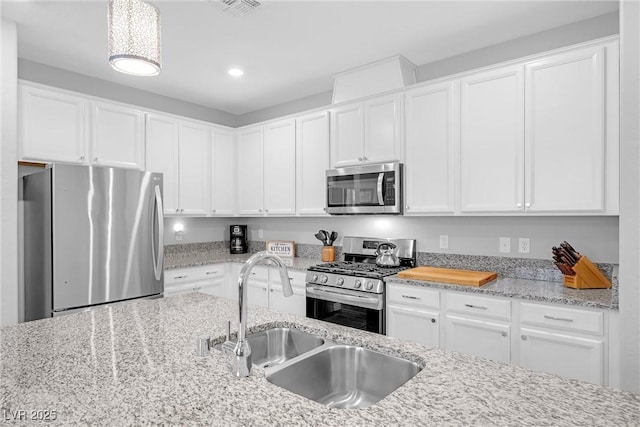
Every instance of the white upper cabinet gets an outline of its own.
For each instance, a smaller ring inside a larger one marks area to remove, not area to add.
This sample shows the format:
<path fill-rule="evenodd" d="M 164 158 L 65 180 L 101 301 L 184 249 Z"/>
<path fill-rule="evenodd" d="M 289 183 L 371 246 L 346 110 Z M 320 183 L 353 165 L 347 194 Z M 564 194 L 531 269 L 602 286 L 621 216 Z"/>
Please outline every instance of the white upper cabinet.
<path fill-rule="evenodd" d="M 19 94 L 20 110 L 20 158 L 25 160 L 58 161 L 76 163 L 84 163 L 86 159 L 86 130 L 85 103 L 82 98 L 59 92 L 36 88 L 20 84 Z"/>
<path fill-rule="evenodd" d="M 455 166 L 455 153 L 457 133 L 459 101 L 456 82 L 451 81 L 422 87 L 405 93 L 405 127 L 406 131 L 405 150 L 405 215 L 437 213 L 454 213 Z"/>
<path fill-rule="evenodd" d="M 146 169 L 155 172 L 159 172 L 163 174 L 163 185 L 164 213 L 168 215 L 179 213 L 179 183 L 178 179 L 179 121 L 174 118 L 166 116 L 152 114 L 148 114 L 146 118 Z"/>
<path fill-rule="evenodd" d="M 329 167 L 329 114 L 324 111 L 296 118 L 296 207 L 298 215 L 326 215 L 326 171 Z"/>
<path fill-rule="evenodd" d="M 236 169 L 238 188 L 238 213 L 241 215 L 263 215 L 263 130 L 262 126 L 257 126 L 240 130 L 238 134 L 237 158 Z"/>
<path fill-rule="evenodd" d="M 263 147 L 264 165 L 264 205 L 265 213 L 271 215 L 295 215 L 296 177 L 296 142 L 295 119 L 288 119 L 281 121 L 270 123 L 264 126 L 264 143 Z"/>
<path fill-rule="evenodd" d="M 524 194 L 524 75 L 522 66 L 511 66 L 471 75 L 461 80 L 461 133 L 460 140 L 461 212 L 519 212 L 523 210 Z"/>
<path fill-rule="evenodd" d="M 334 108 L 331 112 L 331 163 L 333 167 L 390 161 L 402 161 L 401 124 L 401 94 L 394 94 L 357 103 Z"/>
<path fill-rule="evenodd" d="M 605 73 L 605 47 L 600 46 L 567 52 L 526 64 L 526 108 L 526 184 L 525 209 L 531 212 L 563 212 L 572 211 L 602 213 L 605 209 L 607 136 L 605 132 L 607 112 L 616 116 L 617 108 L 606 108 L 606 74 L 618 72 L 610 69 Z"/>
<path fill-rule="evenodd" d="M 211 151 L 212 155 L 211 160 L 211 215 L 224 216 L 233 216 L 235 212 L 236 176 L 235 175 L 235 132 L 232 130 L 228 130 L 213 128 L 211 134 L 212 140 Z"/>
<path fill-rule="evenodd" d="M 144 169 L 144 113 L 139 110 L 101 102 L 91 102 L 91 120 L 92 126 L 91 139 L 91 162 L 98 165 Z"/>
<path fill-rule="evenodd" d="M 209 127 L 198 123 L 180 120 L 169 116 L 148 114 L 146 122 L 146 143 L 147 147 L 146 170 L 163 173 L 164 199 L 164 212 L 168 215 L 192 215 L 203 216 L 209 213 L 210 180 L 209 170 L 210 166 L 210 154 Z"/>
<path fill-rule="evenodd" d="M 179 197 L 180 213 L 187 215 L 207 215 L 209 211 L 210 183 L 210 152 L 209 127 L 191 122 L 181 121 L 180 126 L 179 163 L 179 180 L 180 186 Z"/>

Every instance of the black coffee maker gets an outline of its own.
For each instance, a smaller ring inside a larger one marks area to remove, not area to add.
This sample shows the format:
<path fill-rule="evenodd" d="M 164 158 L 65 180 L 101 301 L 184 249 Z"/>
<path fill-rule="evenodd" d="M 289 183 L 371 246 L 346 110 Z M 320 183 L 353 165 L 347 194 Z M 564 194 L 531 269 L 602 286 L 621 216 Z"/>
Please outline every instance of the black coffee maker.
<path fill-rule="evenodd" d="M 247 225 L 230 225 L 230 254 L 242 254 L 247 253 L 248 249 L 247 232 Z"/>

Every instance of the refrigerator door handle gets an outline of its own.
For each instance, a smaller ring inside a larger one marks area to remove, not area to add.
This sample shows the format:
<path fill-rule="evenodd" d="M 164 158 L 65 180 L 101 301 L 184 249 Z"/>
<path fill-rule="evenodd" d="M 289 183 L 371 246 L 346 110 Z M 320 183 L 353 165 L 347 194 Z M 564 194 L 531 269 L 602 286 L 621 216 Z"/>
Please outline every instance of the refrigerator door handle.
<path fill-rule="evenodd" d="M 160 280 L 162 273 L 164 250 L 163 246 L 164 238 L 164 232 L 163 205 L 160 187 L 156 184 L 155 189 L 155 202 L 158 231 L 158 247 L 156 252 L 154 236 L 155 238 L 155 229 L 151 236 L 152 243 L 152 253 L 154 264 L 155 280 Z"/>

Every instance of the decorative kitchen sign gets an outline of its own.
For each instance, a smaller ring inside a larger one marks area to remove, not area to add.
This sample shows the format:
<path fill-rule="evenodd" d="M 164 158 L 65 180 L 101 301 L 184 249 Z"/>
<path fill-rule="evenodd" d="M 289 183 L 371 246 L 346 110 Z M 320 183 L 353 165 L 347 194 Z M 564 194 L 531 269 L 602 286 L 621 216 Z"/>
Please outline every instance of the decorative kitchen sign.
<path fill-rule="evenodd" d="M 267 253 L 277 255 L 281 257 L 295 257 L 295 241 L 267 241 L 266 245 L 266 249 Z"/>

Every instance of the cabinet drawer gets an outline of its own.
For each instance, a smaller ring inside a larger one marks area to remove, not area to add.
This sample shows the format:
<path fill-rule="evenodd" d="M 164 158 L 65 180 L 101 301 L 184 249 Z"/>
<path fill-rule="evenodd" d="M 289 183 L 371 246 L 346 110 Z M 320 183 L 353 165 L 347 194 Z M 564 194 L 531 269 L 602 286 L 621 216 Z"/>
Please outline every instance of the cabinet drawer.
<path fill-rule="evenodd" d="M 480 316 L 506 320 L 510 320 L 511 316 L 511 310 L 510 301 L 494 298 L 482 297 L 466 293 L 446 293 L 446 306 L 448 311 Z"/>
<path fill-rule="evenodd" d="M 521 323 L 526 324 L 543 326 L 598 335 L 602 336 L 604 332 L 604 312 L 591 311 L 569 308 L 527 303 L 520 303 L 520 311 Z"/>
<path fill-rule="evenodd" d="M 438 309 L 440 306 L 439 291 L 419 286 L 406 285 L 391 282 L 387 284 L 387 297 L 388 301 L 405 305 L 410 305 L 420 307 L 428 307 Z"/>
<path fill-rule="evenodd" d="M 224 264 L 215 264 L 212 265 L 169 270 L 165 271 L 165 286 L 170 286 L 175 284 L 188 283 L 192 283 L 198 281 L 220 278 L 223 278 L 225 274 Z"/>

